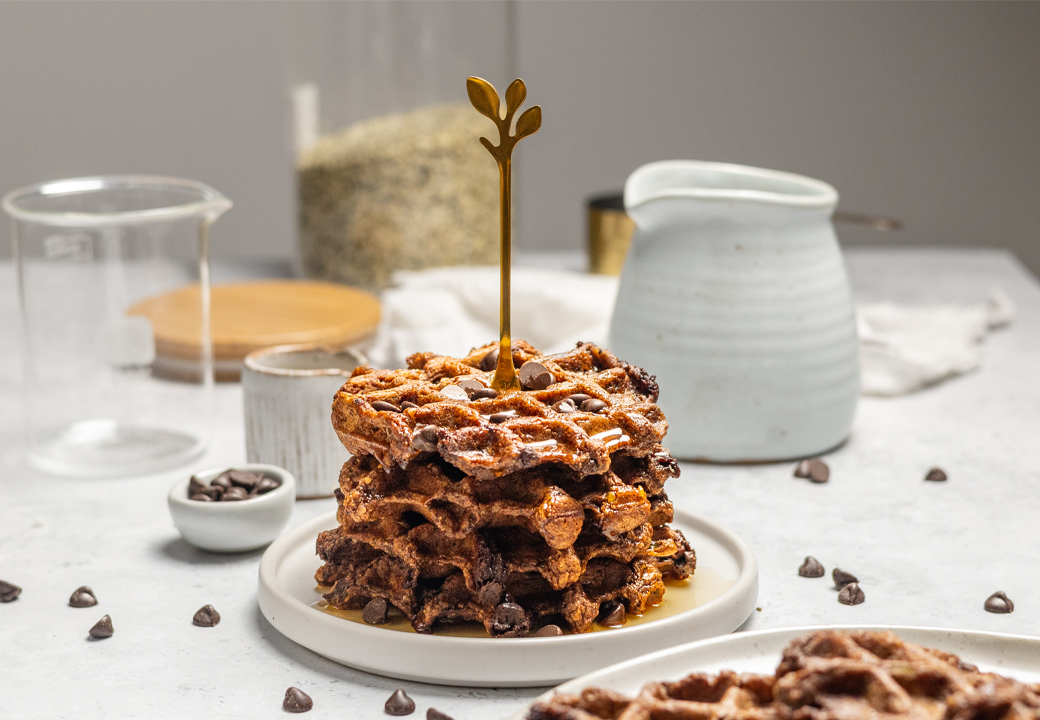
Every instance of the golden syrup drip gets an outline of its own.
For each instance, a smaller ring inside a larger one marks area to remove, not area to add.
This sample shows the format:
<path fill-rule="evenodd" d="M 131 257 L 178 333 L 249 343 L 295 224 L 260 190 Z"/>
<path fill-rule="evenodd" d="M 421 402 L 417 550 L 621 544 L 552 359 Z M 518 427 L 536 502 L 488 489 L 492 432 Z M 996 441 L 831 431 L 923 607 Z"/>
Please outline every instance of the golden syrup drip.
<path fill-rule="evenodd" d="M 662 602 L 642 615 L 627 614 L 624 626 L 606 627 L 594 622 L 591 632 L 601 632 L 653 622 L 702 606 L 720 596 L 733 585 L 734 581 L 709 568 L 698 567 L 690 580 L 665 580 L 666 590 Z M 474 622 L 439 625 L 434 634 L 447 637 L 490 638 L 482 624 Z M 353 622 L 365 624 L 362 618 L 362 610 L 343 610 L 330 606 L 324 599 L 310 605 L 323 612 Z M 391 608 L 389 613 L 390 621 L 386 624 L 374 627 L 400 632 L 416 633 L 404 614 L 396 608 Z M 327 592 L 329 588 L 318 588 L 318 592 Z M 564 627 L 564 635 L 574 634 Z"/>
<path fill-rule="evenodd" d="M 487 138 L 481 137 L 480 141 L 496 160 L 500 173 L 500 336 L 498 365 L 490 387 L 499 391 L 521 389 L 512 359 L 510 329 L 511 225 L 511 154 L 516 143 L 541 129 L 541 108 L 536 105 L 523 112 L 517 120 L 515 134 L 510 134 L 514 116 L 526 97 L 526 85 L 518 78 L 506 89 L 506 114 L 502 114 L 501 101 L 495 88 L 486 80 L 471 76 L 467 81 L 467 89 L 471 102 L 476 109 L 495 123 L 499 133 L 499 144 L 495 147 Z"/>

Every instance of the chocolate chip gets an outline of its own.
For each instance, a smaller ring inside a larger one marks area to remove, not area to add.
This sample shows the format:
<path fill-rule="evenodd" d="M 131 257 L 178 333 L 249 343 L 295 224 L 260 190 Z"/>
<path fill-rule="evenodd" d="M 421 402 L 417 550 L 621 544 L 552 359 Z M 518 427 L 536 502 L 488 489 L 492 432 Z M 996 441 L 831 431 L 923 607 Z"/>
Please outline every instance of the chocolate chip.
<path fill-rule="evenodd" d="M 385 401 L 373 401 L 371 404 L 373 409 L 377 411 L 400 412 L 400 408 L 397 406 Z"/>
<path fill-rule="evenodd" d="M 99 639 L 107 638 L 112 636 L 114 632 L 112 621 L 109 615 L 105 614 L 89 631 L 89 635 L 94 638 Z"/>
<path fill-rule="evenodd" d="M 414 711 L 416 706 L 414 701 L 405 693 L 403 689 L 397 689 L 385 703 L 384 708 L 387 714 L 395 716 L 401 716 L 410 714 Z"/>
<path fill-rule="evenodd" d="M 587 400 L 591 399 L 592 396 L 584 393 L 575 393 L 570 395 L 569 395 L 567 399 L 571 400 L 576 406 L 580 406 L 581 403 Z"/>
<path fill-rule="evenodd" d="M 527 626 L 527 618 L 522 607 L 511 601 L 507 594 L 507 600 L 496 607 L 492 625 L 492 634 L 497 637 L 502 636 L 512 636 L 526 632 Z"/>
<path fill-rule="evenodd" d="M 838 594 L 838 601 L 842 604 L 851 606 L 860 604 L 865 601 L 865 594 L 857 582 L 852 582 L 842 587 Z"/>
<path fill-rule="evenodd" d="M 566 398 L 561 400 L 552 406 L 555 411 L 560 413 L 567 414 L 572 413 L 577 411 L 577 407 L 571 398 Z"/>
<path fill-rule="evenodd" d="M 607 408 L 607 403 L 602 400 L 595 398 L 589 398 L 581 403 L 580 408 L 583 412 L 594 413 L 598 413 Z"/>
<path fill-rule="evenodd" d="M 193 497 L 196 495 L 205 495 L 211 500 L 219 500 L 224 491 L 224 488 L 217 486 L 204 486 L 195 493 L 190 494 L 189 497 Z"/>
<path fill-rule="evenodd" d="M 831 574 L 836 588 L 841 589 L 849 584 L 859 582 L 858 578 L 852 574 L 835 567 Z"/>
<path fill-rule="evenodd" d="M 457 381 L 458 385 L 464 389 L 470 395 L 476 392 L 488 388 L 485 384 L 473 377 L 465 377 Z"/>
<path fill-rule="evenodd" d="M 375 598 L 368 602 L 363 611 L 362 616 L 363 621 L 368 624 L 375 625 L 385 624 L 389 621 L 388 613 L 389 607 L 387 601 L 382 598 Z"/>
<path fill-rule="evenodd" d="M 492 399 L 498 397 L 498 391 L 492 388 L 484 388 L 471 393 L 471 399 L 475 400 L 482 399 Z"/>
<path fill-rule="evenodd" d="M 281 486 L 278 481 L 268 477 L 263 477 L 257 484 L 253 492 L 259 495 L 264 494 Z"/>
<path fill-rule="evenodd" d="M 420 407 L 419 405 L 413 402 L 409 401 L 403 401 L 401 405 L 402 410 L 409 409 L 416 409 Z"/>
<path fill-rule="evenodd" d="M 212 487 L 219 488 L 221 492 L 225 492 L 233 487 L 229 475 L 230 475 L 229 471 L 225 471 L 212 480 L 210 484 Z"/>
<path fill-rule="evenodd" d="M 192 475 L 189 481 L 188 494 L 191 496 L 203 492 L 204 489 L 209 487 L 209 486 L 201 482 L 196 476 Z"/>
<path fill-rule="evenodd" d="M 221 619 L 220 615 L 212 605 L 208 604 L 199 609 L 194 615 L 192 621 L 194 625 L 201 627 L 212 627 L 217 625 Z"/>
<path fill-rule="evenodd" d="M 552 624 L 544 626 L 532 635 L 535 637 L 555 637 L 564 635 L 562 630 L 558 625 Z"/>
<path fill-rule="evenodd" d="M 245 470 L 231 470 L 229 473 L 229 478 L 234 486 L 242 487 L 248 491 L 252 489 L 263 477 L 262 473 Z"/>
<path fill-rule="evenodd" d="M 92 607 L 99 604 L 91 588 L 87 586 L 82 586 L 74 591 L 69 600 L 69 605 L 78 608 Z"/>
<path fill-rule="evenodd" d="M 947 475 L 942 469 L 935 467 L 929 470 L 924 479 L 927 481 L 939 482 L 943 482 L 947 480 Z"/>
<path fill-rule="evenodd" d="M 536 361 L 531 360 L 524 363 L 520 368 L 518 372 L 518 377 L 520 382 L 523 387 L 533 390 L 541 390 L 547 388 L 556 381 L 551 372 L 541 363 Z"/>
<path fill-rule="evenodd" d="M 829 479 L 829 466 L 817 457 L 812 459 L 802 460 L 797 464 L 793 474 L 795 477 L 807 479 L 815 483 L 826 483 Z"/>
<path fill-rule="evenodd" d="M 22 588 L 18 586 L 8 582 L 0 580 L 0 603 L 7 603 L 16 599 L 22 593 Z"/>
<path fill-rule="evenodd" d="M 212 502 L 215 500 L 207 494 L 199 493 L 195 494 L 190 496 L 190 500 L 201 502 Z"/>
<path fill-rule="evenodd" d="M 236 486 L 224 492 L 220 500 L 222 501 L 238 501 L 245 500 L 249 497 L 247 491 L 241 487 Z"/>
<path fill-rule="evenodd" d="M 619 602 L 615 602 L 602 610 L 598 621 L 600 625 L 608 627 L 620 627 L 625 623 L 626 617 L 625 609 L 623 604 Z"/>
<path fill-rule="evenodd" d="M 298 688 L 294 687 L 290 687 L 286 690 L 282 705 L 284 711 L 295 713 L 300 713 L 310 711 L 313 707 L 313 701 L 308 695 Z"/>
<path fill-rule="evenodd" d="M 494 424 L 499 424 L 507 420 L 516 416 L 516 412 L 511 410 L 493 414 L 489 416 L 489 421 Z"/>
<path fill-rule="evenodd" d="M 427 710 L 427 715 L 426 713 L 427 720 L 454 720 L 452 717 L 432 707 Z"/>
<path fill-rule="evenodd" d="M 991 595 L 984 603 L 984 608 L 987 612 L 1001 614 L 1011 613 L 1014 609 L 1014 604 L 1003 591 L 998 591 Z"/>
<path fill-rule="evenodd" d="M 439 432 L 437 426 L 428 424 L 414 434 L 412 442 L 412 446 L 417 450 L 423 452 L 436 452 L 439 438 Z"/>
<path fill-rule="evenodd" d="M 805 560 L 798 570 L 799 576 L 809 578 L 818 578 L 824 576 L 825 570 L 821 563 L 812 556 L 806 556 Z"/>
<path fill-rule="evenodd" d="M 451 399 L 458 400 L 469 400 L 468 394 L 461 386 L 452 384 L 446 386 L 440 390 L 441 394 Z"/>
<path fill-rule="evenodd" d="M 486 354 L 482 359 L 480 363 L 480 369 L 487 372 L 496 370 L 499 356 L 499 351 L 496 347 Z"/>

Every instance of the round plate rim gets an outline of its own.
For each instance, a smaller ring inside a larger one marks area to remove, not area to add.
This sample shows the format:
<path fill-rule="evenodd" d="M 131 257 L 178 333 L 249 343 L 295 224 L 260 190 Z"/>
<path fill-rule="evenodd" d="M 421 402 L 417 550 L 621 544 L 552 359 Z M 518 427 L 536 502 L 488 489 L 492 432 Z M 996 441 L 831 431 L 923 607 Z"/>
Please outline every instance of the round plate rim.
<path fill-rule="evenodd" d="M 332 616 L 301 603 L 277 582 L 277 570 L 289 554 L 303 542 L 312 542 L 319 532 L 336 526 L 335 511 L 315 517 L 285 532 L 268 547 L 261 558 L 258 581 L 258 601 L 262 613 L 277 630 L 290 639 L 338 663 L 384 676 L 429 683 L 473 687 L 534 687 L 555 685 L 564 680 L 586 674 L 590 669 L 588 656 L 604 657 L 613 646 L 614 651 L 603 661 L 612 665 L 620 644 L 651 636 L 673 634 L 680 629 L 688 631 L 690 624 L 705 616 L 725 612 L 727 617 L 739 616 L 739 620 L 726 622 L 730 632 L 744 622 L 754 610 L 758 592 L 758 566 L 753 553 L 745 541 L 729 529 L 699 514 L 675 509 L 673 525 L 690 527 L 709 535 L 732 555 L 739 568 L 735 583 L 719 596 L 696 608 L 656 621 L 603 633 L 544 638 L 519 638 L 497 639 L 388 633 L 385 629 L 352 623 L 336 626 L 344 633 L 354 636 L 359 647 L 398 645 L 403 650 L 409 648 L 431 658 L 440 653 L 470 653 L 494 646 L 496 655 L 506 655 L 500 673 L 491 678 L 463 678 L 451 671 L 452 663 L 440 663 L 416 673 L 393 667 L 379 667 L 362 656 L 353 662 L 330 656 L 300 640 L 291 622 L 285 620 L 285 611 L 296 614 L 308 624 L 328 623 Z M 518 680 L 508 666 L 523 657 L 525 663 L 538 662 L 536 655 L 558 654 L 572 650 L 585 653 L 585 662 L 571 671 L 550 673 L 549 669 Z"/>
<path fill-rule="evenodd" d="M 910 632 L 932 634 L 943 634 L 958 633 L 972 639 L 1002 640 L 1035 644 L 1040 650 L 1040 637 L 1009 633 L 931 626 L 860 624 L 839 624 L 835 625 L 820 625 L 788 626 L 741 632 L 694 641 L 653 652 L 604 667 L 563 683 L 534 698 L 521 710 L 509 718 L 509 720 L 524 720 L 531 706 L 557 692 L 575 693 L 600 682 L 599 678 L 607 677 L 620 673 L 632 675 L 632 670 L 672 656 L 701 652 L 722 645 L 733 645 L 738 646 L 764 638 L 783 636 L 793 638 L 801 635 L 823 630 L 873 631 Z"/>

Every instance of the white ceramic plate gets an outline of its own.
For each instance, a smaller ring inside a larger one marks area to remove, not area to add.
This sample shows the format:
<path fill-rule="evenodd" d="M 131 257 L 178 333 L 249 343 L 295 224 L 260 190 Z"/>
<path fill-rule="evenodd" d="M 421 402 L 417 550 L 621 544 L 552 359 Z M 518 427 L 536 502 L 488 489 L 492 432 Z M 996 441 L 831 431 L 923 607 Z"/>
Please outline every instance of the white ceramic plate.
<path fill-rule="evenodd" d="M 513 687 L 552 685 L 624 660 L 681 643 L 729 633 L 742 624 L 754 609 L 758 591 L 758 567 L 749 546 L 732 532 L 698 515 L 676 511 L 673 525 L 683 532 L 697 553 L 697 572 L 708 578 L 726 578 L 734 583 L 715 598 L 693 608 L 654 621 L 601 632 L 545 638 L 494 639 L 413 634 L 363 624 L 331 615 L 311 606 L 320 599 L 313 577 L 321 562 L 314 552 L 317 533 L 336 526 L 335 513 L 320 516 L 286 533 L 270 546 L 261 559 L 258 593 L 260 609 L 273 626 L 288 638 L 336 662 L 383 676 L 447 685 Z"/>
<path fill-rule="evenodd" d="M 561 685 L 536 700 L 546 699 L 556 692 L 576 693 L 587 687 L 605 687 L 633 696 L 646 682 L 679 679 L 693 672 L 716 673 L 724 669 L 760 674 L 772 674 L 779 662 L 783 648 L 795 637 L 826 628 L 818 626 L 774 629 L 734 634 L 670 648 L 599 670 Z M 1015 635 L 937 628 L 894 626 L 827 626 L 827 628 L 891 630 L 907 641 L 953 653 L 983 670 L 995 672 L 1027 682 L 1040 682 L 1040 638 Z M 527 708 L 514 716 L 511 720 L 524 720 L 527 714 Z"/>

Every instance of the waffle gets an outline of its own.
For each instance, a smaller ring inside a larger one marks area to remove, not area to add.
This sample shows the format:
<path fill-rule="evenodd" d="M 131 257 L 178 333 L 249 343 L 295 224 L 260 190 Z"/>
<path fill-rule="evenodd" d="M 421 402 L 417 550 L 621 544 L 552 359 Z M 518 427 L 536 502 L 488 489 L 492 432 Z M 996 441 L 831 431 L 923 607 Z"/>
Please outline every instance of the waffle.
<path fill-rule="evenodd" d="M 776 699 L 790 710 L 790 720 L 850 720 L 896 716 L 926 720 L 960 720 L 979 719 L 1036 720 L 1040 715 L 1040 696 L 1036 689 L 992 673 L 984 673 L 952 654 L 904 642 L 891 632 L 855 632 L 823 631 L 795 640 L 785 650 L 777 674 Z"/>
<path fill-rule="evenodd" d="M 583 478 L 567 468 L 542 466 L 490 480 L 479 480 L 464 474 L 438 457 L 413 462 L 406 470 L 395 465 L 388 473 L 372 456 L 355 457 L 344 464 L 340 478 L 339 518 L 341 525 L 380 523 L 386 528 L 383 534 L 394 534 L 407 513 L 419 514 L 451 539 L 462 539 L 480 528 L 516 525 L 542 536 L 551 548 L 564 549 L 573 545 L 584 526 L 591 527 L 611 539 L 648 522 L 657 527 L 672 521 L 672 507 L 663 491 L 664 481 L 679 474 L 676 463 L 660 446 L 654 454 L 641 458 L 623 457 L 603 474 Z"/>
<path fill-rule="evenodd" d="M 795 640 L 786 648 L 775 676 L 737 675 L 728 671 L 715 676 L 693 674 L 679 681 L 646 684 L 634 699 L 609 690 L 590 688 L 578 695 L 558 694 L 531 707 L 527 720 L 901 720 L 1036 720 L 1040 715 L 1040 688 L 984 672 L 948 653 L 906 643 L 890 632 L 824 630 Z"/>
<path fill-rule="evenodd" d="M 325 562 L 316 575 L 318 584 L 332 588 L 324 595 L 330 604 L 344 608 L 359 608 L 372 598 L 382 597 L 405 613 L 419 632 L 430 632 L 436 622 L 480 621 L 493 636 L 511 636 L 491 623 L 496 608 L 505 601 L 519 605 L 525 619 L 561 616 L 574 632 L 589 632 L 603 602 L 621 600 L 629 613 L 642 614 L 663 600 L 664 578 L 685 579 L 695 570 L 696 558 L 682 534 L 666 526 L 656 527 L 644 524 L 612 541 L 590 530 L 580 534 L 573 546 L 562 550 L 550 548 L 542 537 L 518 527 L 487 528 L 459 539 L 449 537 L 428 521 L 388 538 L 378 526 L 348 524 L 318 535 L 318 554 Z"/>
<path fill-rule="evenodd" d="M 488 479 L 547 464 L 561 464 L 582 476 L 603 473 L 610 467 L 610 455 L 619 451 L 642 457 L 657 451 L 668 425 L 657 403 L 658 389 L 655 379 L 642 369 L 623 363 L 607 351 L 585 342 L 572 351 L 557 355 L 542 355 L 521 340 L 513 348 L 514 363 L 518 368 L 529 360 L 537 360 L 551 372 L 554 382 L 543 389 L 504 393 L 496 397 L 469 397 L 461 387 L 462 380 L 489 387 L 494 374 L 485 359 L 497 350 L 492 343 L 458 359 L 424 353 L 409 356 L 406 370 L 378 370 L 358 368 L 335 396 L 332 423 L 343 444 L 353 455 L 372 455 L 386 468 L 405 466 L 420 456 L 436 454 L 471 477 Z M 596 411 L 560 412 L 559 402 L 573 395 L 586 395 L 605 404 Z"/>

